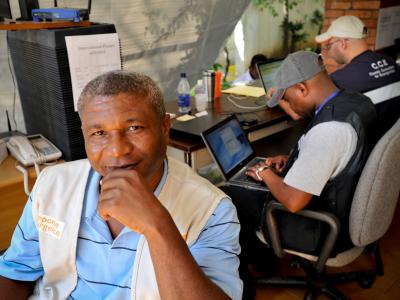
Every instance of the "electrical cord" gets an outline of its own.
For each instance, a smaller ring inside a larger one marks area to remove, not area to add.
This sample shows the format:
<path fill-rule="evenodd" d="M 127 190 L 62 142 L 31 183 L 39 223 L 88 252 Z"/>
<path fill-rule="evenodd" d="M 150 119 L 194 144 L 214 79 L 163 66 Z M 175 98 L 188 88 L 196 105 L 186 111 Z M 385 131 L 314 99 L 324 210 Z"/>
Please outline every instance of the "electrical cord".
<path fill-rule="evenodd" d="M 32 158 L 34 162 L 34 166 L 36 174 L 37 178 L 38 177 L 41 171 L 39 165 L 42 164 L 46 162 L 46 158 L 43 153 L 39 150 L 35 144 L 36 143 L 31 143 L 32 147 L 34 150 L 35 154 Z"/>
<path fill-rule="evenodd" d="M 265 108 L 261 108 L 259 109 L 253 110 L 249 112 L 245 112 L 241 111 L 239 112 L 231 110 L 225 110 L 218 112 L 218 114 L 225 115 L 229 115 L 234 114 L 239 115 L 252 113 L 253 114 L 257 112 L 265 111 Z"/>
<path fill-rule="evenodd" d="M 40 168 L 40 164 L 46 163 L 46 159 L 42 152 L 38 149 L 34 143 L 31 143 L 32 147 L 34 150 L 35 154 L 30 156 L 33 161 L 36 177 L 38 177 L 41 171 Z M 28 171 L 25 167 L 18 163 L 17 162 L 15 166 L 17 170 L 23 174 L 24 182 L 24 192 L 25 192 L 28 197 L 30 193 L 29 186 L 29 176 Z"/>
<path fill-rule="evenodd" d="M 34 165 L 36 176 L 38 177 L 41 171 L 39 165 L 37 161 L 34 161 Z"/>
<path fill-rule="evenodd" d="M 18 163 L 17 162 L 15 166 L 17 170 L 23 174 L 24 184 L 24 191 L 27 196 L 31 195 L 30 194 L 29 185 L 29 181 L 28 170 L 23 166 Z M 37 177 L 38 177 L 41 171 L 40 168 L 40 164 L 50 165 L 54 165 L 56 164 L 58 160 L 56 160 L 52 162 L 44 162 L 43 159 L 43 155 L 41 158 L 34 160 L 34 165 L 36 176 Z"/>
<path fill-rule="evenodd" d="M 233 104 L 235 106 L 242 109 L 256 110 L 267 107 L 267 105 L 266 103 L 262 105 L 256 106 L 244 106 L 236 103 L 235 101 L 238 100 L 243 100 L 247 98 L 248 97 L 238 96 L 229 95 L 227 98 L 227 100 Z"/>
<path fill-rule="evenodd" d="M 29 184 L 28 170 L 26 168 L 19 164 L 16 164 L 15 168 L 23 174 L 24 182 L 24 191 L 27 196 L 29 196 L 30 195 Z"/>
<path fill-rule="evenodd" d="M 10 58 L 10 51 L 8 43 L 8 41 L 6 42 L 7 46 L 7 56 L 8 64 L 10 72 L 12 78 L 13 86 L 13 110 L 12 114 L 13 120 L 15 126 L 15 130 L 18 130 L 15 114 L 16 106 L 16 86 L 15 81 L 14 74 L 11 67 Z"/>

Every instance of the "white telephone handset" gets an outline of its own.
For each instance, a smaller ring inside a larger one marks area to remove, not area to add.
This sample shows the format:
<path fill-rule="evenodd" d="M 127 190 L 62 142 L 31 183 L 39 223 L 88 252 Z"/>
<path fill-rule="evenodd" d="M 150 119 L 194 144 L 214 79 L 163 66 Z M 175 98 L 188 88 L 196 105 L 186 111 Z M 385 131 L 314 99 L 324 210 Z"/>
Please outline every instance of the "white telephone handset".
<path fill-rule="evenodd" d="M 7 143 L 7 147 L 12 155 L 14 156 L 19 163 L 16 167 L 24 176 L 24 189 L 26 194 L 29 195 L 30 191 L 28 185 L 29 176 L 28 175 L 28 170 L 24 167 L 34 165 L 37 176 L 39 175 L 40 171 L 39 164 L 46 163 L 44 162 L 55 160 L 61 157 L 62 153 L 57 147 L 48 140 L 38 133 L 37 135 L 25 136 L 15 136 L 11 137 Z"/>
<path fill-rule="evenodd" d="M 7 147 L 12 155 L 24 166 L 30 166 L 34 164 L 40 164 L 49 161 L 58 159 L 62 155 L 59 149 L 49 141 L 41 135 L 39 133 L 38 135 L 24 136 L 15 136 L 11 137 L 7 143 Z"/>
<path fill-rule="evenodd" d="M 26 165 L 26 163 L 24 162 L 30 161 L 34 162 L 33 161 L 37 156 L 37 154 L 28 140 L 25 136 L 15 136 L 10 138 L 7 145 L 10 151 L 15 158 L 23 164 Z"/>

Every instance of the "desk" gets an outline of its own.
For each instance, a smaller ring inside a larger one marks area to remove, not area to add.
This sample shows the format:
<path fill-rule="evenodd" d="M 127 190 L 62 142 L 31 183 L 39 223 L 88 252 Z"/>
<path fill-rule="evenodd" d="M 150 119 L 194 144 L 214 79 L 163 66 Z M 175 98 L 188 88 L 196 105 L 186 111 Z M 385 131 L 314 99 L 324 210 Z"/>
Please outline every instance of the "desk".
<path fill-rule="evenodd" d="M 227 97 L 224 93 L 221 98 L 208 105 L 208 114 L 224 114 L 239 113 L 257 118 L 258 123 L 251 126 L 242 126 L 247 134 L 251 143 L 273 134 L 284 130 L 293 126 L 297 123 L 292 121 L 286 113 L 278 107 L 274 108 L 267 108 L 263 110 L 253 112 L 235 107 L 232 103 L 228 101 Z M 175 130 L 171 127 L 169 144 L 167 150 L 168 155 L 173 157 L 188 164 L 195 170 L 196 170 L 212 162 L 212 159 L 201 138 L 201 137 Z M 166 103 L 166 111 L 172 113 L 177 113 L 177 101 L 171 101 Z M 192 107 L 192 111 L 194 111 L 193 99 L 191 99 Z M 173 119 L 172 122 L 180 122 Z M 249 103 L 253 100 L 249 99 Z"/>
<path fill-rule="evenodd" d="M 0 30 L 20 30 L 43 29 L 65 28 L 70 27 L 86 27 L 91 25 L 91 21 L 83 21 L 79 22 L 63 21 L 41 22 L 25 21 L 12 21 L 14 22 L 7 21 L 3 21 L 5 22 L 0 22 Z"/>
<path fill-rule="evenodd" d="M 13 232 L 20 217 L 28 197 L 24 192 L 23 181 L 23 175 L 15 169 L 15 160 L 10 154 L 0 165 L 0 225 L 0 250 L 7 248 L 10 242 Z M 32 188 L 36 175 L 33 168 L 29 168 L 29 180 L 30 184 L 28 188 Z"/>

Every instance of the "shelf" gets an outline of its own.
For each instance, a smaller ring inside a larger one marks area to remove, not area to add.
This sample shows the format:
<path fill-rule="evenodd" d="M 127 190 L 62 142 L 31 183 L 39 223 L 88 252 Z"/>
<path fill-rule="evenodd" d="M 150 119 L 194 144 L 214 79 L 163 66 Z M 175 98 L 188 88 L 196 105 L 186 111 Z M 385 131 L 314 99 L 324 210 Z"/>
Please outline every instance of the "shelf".
<path fill-rule="evenodd" d="M 71 21 L 60 21 L 44 22 L 22 21 L 5 21 L 0 23 L 0 30 L 21 30 L 44 29 L 64 28 L 71 27 L 87 27 L 91 25 L 90 21 L 73 22 Z"/>

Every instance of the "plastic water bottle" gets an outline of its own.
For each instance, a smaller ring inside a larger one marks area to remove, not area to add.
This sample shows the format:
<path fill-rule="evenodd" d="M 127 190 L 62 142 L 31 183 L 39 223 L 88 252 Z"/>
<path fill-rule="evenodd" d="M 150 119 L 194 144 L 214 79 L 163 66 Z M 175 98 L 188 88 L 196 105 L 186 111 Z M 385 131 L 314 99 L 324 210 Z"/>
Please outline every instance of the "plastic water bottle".
<path fill-rule="evenodd" d="M 181 77 L 177 87 L 178 97 L 178 111 L 183 114 L 189 113 L 191 109 L 190 100 L 190 86 L 185 73 L 181 73 L 180 77 Z"/>
<path fill-rule="evenodd" d="M 208 98 L 206 93 L 205 88 L 203 85 L 203 81 L 202 80 L 198 80 L 197 84 L 195 87 L 195 105 L 196 109 L 198 112 L 203 111 L 207 109 L 208 102 Z"/>

